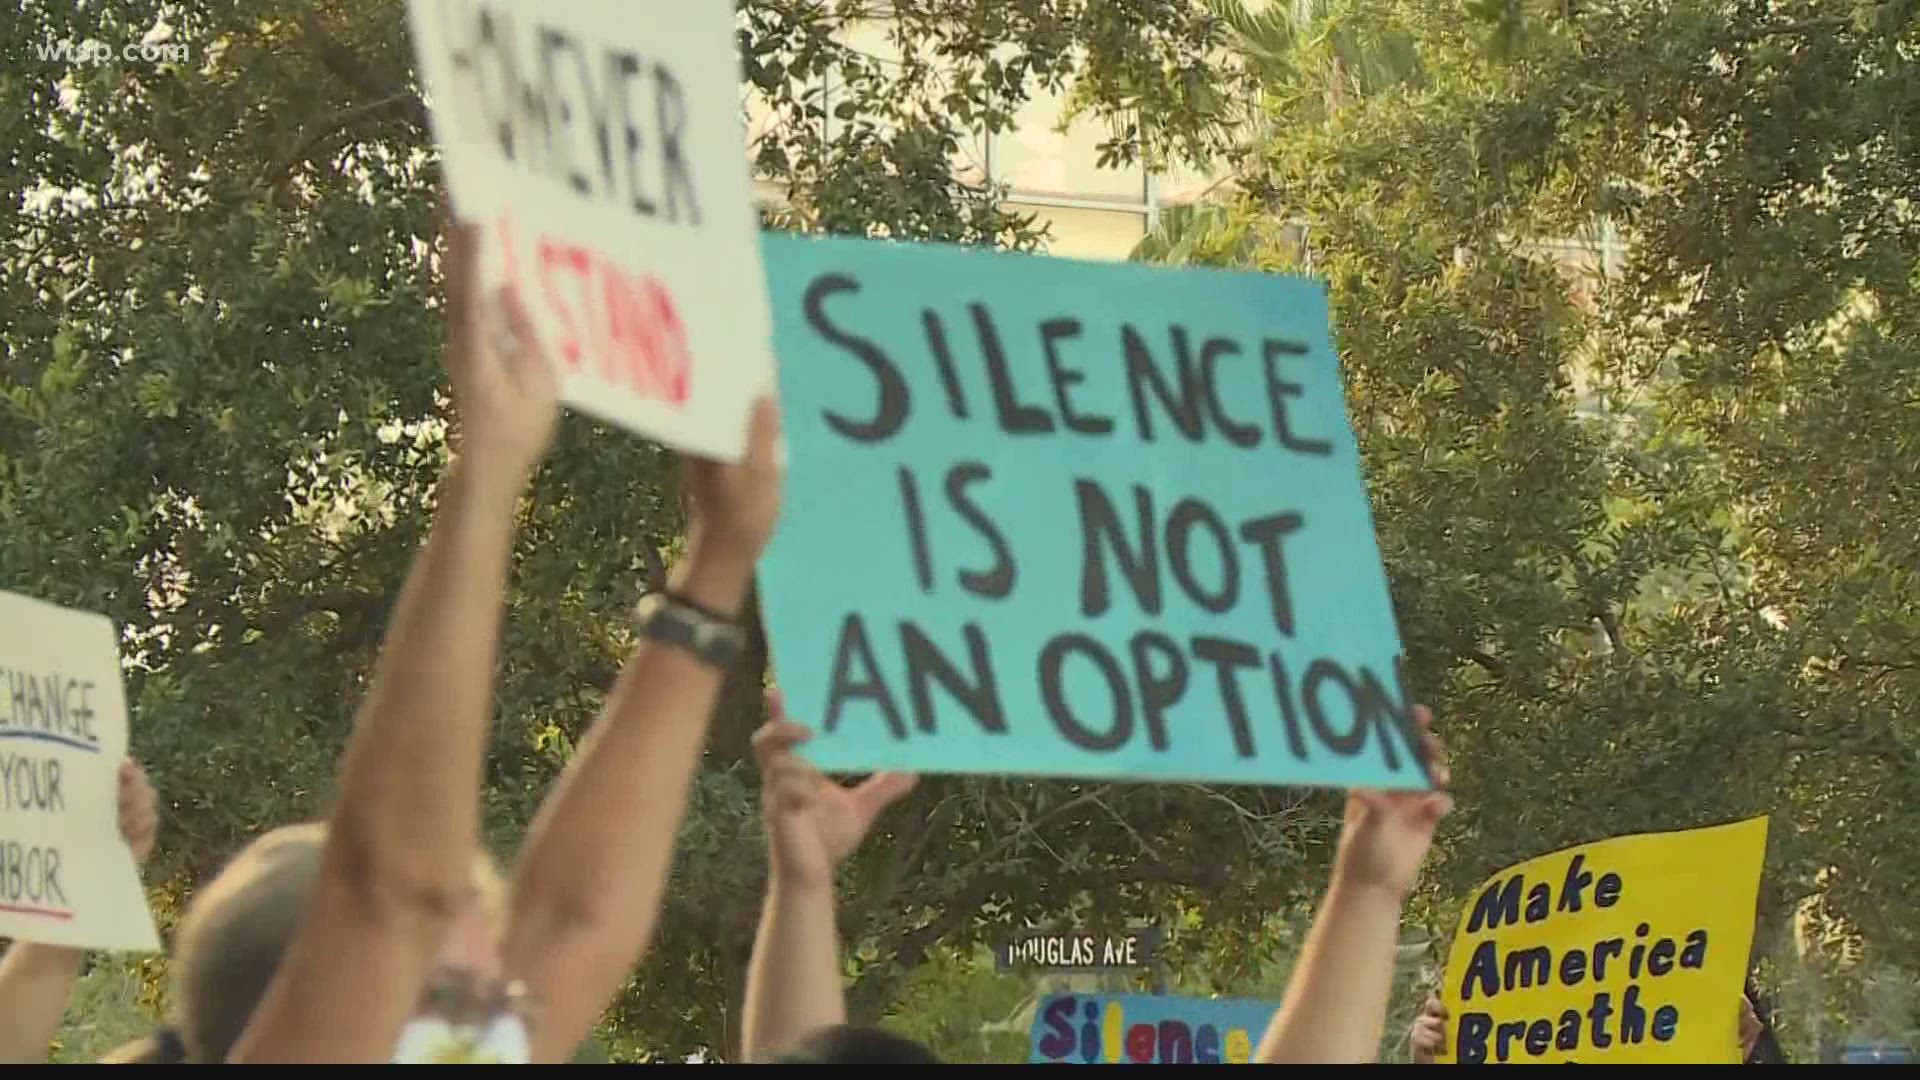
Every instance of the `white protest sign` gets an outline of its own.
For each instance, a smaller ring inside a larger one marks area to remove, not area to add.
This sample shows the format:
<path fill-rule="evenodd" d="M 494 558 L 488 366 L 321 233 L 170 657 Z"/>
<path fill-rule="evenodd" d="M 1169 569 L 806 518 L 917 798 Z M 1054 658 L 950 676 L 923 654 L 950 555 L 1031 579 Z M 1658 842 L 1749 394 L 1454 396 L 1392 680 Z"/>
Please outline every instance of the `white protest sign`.
<path fill-rule="evenodd" d="M 39 943 L 106 949 L 157 950 L 159 943 L 133 854 L 118 831 L 117 773 L 127 751 L 128 717 L 114 629 L 107 617 L 66 609 L 10 593 L 0 593 L 0 937 Z"/>
<path fill-rule="evenodd" d="M 774 387 L 770 322 L 745 150 L 732 0 L 689 0 L 673 4 L 615 0 L 408 0 L 416 51 L 456 215 L 486 227 L 489 281 L 516 281 L 550 357 L 560 370 L 562 399 L 575 409 L 687 451 L 734 462 L 744 455 L 751 404 Z"/>

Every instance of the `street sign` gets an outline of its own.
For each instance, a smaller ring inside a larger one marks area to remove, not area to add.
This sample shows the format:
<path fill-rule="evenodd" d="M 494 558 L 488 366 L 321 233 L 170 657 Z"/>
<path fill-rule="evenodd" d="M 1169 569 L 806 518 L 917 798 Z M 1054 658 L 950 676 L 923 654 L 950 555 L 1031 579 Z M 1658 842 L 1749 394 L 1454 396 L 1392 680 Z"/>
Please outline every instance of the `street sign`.
<path fill-rule="evenodd" d="M 1057 971 L 1079 971 L 1150 967 L 1162 935 L 1157 928 L 1148 928 L 1116 936 L 1085 933 L 1030 933 L 1004 943 L 996 950 L 997 967 L 1002 972 L 1017 967 L 1038 968 Z"/>

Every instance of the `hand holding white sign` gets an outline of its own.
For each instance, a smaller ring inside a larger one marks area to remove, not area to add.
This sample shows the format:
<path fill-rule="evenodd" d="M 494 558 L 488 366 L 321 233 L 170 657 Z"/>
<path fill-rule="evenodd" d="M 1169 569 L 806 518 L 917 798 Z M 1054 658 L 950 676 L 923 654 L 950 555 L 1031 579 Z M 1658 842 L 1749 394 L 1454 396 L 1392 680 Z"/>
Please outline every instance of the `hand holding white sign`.
<path fill-rule="evenodd" d="M 156 794 L 144 770 L 136 763 L 130 760 L 122 762 L 118 776 L 117 816 L 120 833 L 138 863 L 144 864 L 151 854 L 157 836 L 158 819 Z"/>
<path fill-rule="evenodd" d="M 561 373 L 563 401 L 577 409 L 692 453 L 738 462 L 746 451 L 750 404 L 772 388 L 773 354 L 740 112 L 732 3 L 635 4 L 617 0 L 409 0 L 412 32 L 455 211 L 488 229 L 489 281 L 511 280 L 528 296 L 537 335 Z"/>
<path fill-rule="evenodd" d="M 122 779 L 129 725 L 113 625 L 106 617 L 64 609 L 14 594 L 0 593 L 0 937 L 39 943 L 110 949 L 155 950 L 159 945 L 130 843 L 151 847 L 151 811 L 139 809 L 144 778 Z M 133 804 L 125 815 L 120 811 L 123 790 Z"/>

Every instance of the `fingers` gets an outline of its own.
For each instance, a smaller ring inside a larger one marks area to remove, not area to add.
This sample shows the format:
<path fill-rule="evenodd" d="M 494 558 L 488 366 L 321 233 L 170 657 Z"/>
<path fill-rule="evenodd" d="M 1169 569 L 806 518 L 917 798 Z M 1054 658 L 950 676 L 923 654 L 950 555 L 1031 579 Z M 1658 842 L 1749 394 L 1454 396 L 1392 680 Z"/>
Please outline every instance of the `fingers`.
<path fill-rule="evenodd" d="M 513 377 L 527 390 L 543 390 L 555 379 L 552 370 L 541 349 L 534 322 L 516 287 L 509 285 L 496 290 L 493 295 L 496 322 L 496 351 L 498 359 Z"/>
<path fill-rule="evenodd" d="M 764 702 L 769 723 L 785 723 L 790 719 L 786 709 L 784 695 L 777 687 L 768 687 L 764 693 Z"/>
<path fill-rule="evenodd" d="M 781 759 L 791 756 L 793 750 L 810 739 L 813 733 L 807 728 L 783 719 L 776 719 L 762 726 L 752 737 L 752 746 L 756 761 L 763 773 L 767 771 Z"/>
<path fill-rule="evenodd" d="M 504 319 L 505 329 L 517 342 L 519 346 L 506 360 L 517 362 L 532 356 L 537 356 L 537 335 L 532 318 L 517 288 L 509 284 L 495 291 L 495 302 Z"/>
<path fill-rule="evenodd" d="M 804 813 L 810 811 L 817 801 L 824 778 L 810 766 L 796 758 L 788 756 L 772 764 L 763 775 L 763 800 L 768 812 L 778 815 Z"/>
<path fill-rule="evenodd" d="M 1430 709 L 1424 706 L 1415 706 L 1413 712 L 1418 738 L 1418 751 L 1432 782 L 1438 790 L 1450 786 L 1451 774 L 1444 745 L 1433 731 L 1433 717 Z"/>
<path fill-rule="evenodd" d="M 781 415 L 777 399 L 769 394 L 756 400 L 751 411 L 746 461 L 751 465 L 761 468 L 774 468 L 777 463 L 782 427 Z"/>
<path fill-rule="evenodd" d="M 1415 1052 L 1430 1058 L 1445 1052 L 1445 1024 L 1441 1020 L 1423 1015 L 1415 1023 L 1411 1032 L 1410 1040 Z"/>
<path fill-rule="evenodd" d="M 445 221 L 446 255 L 443 267 L 447 300 L 450 311 L 456 314 L 466 311 L 471 301 L 481 244 L 481 228 L 477 225 L 448 217 Z"/>
<path fill-rule="evenodd" d="M 151 850 L 158 826 L 157 802 L 155 792 L 144 772 L 137 764 L 129 761 L 122 764 L 118 773 L 117 796 L 117 823 L 122 836 L 139 860 L 143 861 Z"/>
<path fill-rule="evenodd" d="M 884 772 L 875 774 L 852 789 L 851 796 L 866 821 L 870 822 L 889 806 L 913 790 L 919 780 L 915 774 L 895 772 Z"/>
<path fill-rule="evenodd" d="M 776 720 L 764 725 L 752 738 L 752 748 L 762 776 L 763 801 L 768 810 L 777 813 L 801 811 L 810 807 L 825 779 L 812 765 L 799 758 L 793 751 L 812 737 L 813 733 L 803 726 L 784 720 Z"/>
<path fill-rule="evenodd" d="M 1422 1010 L 1422 1017 L 1429 1017 L 1442 1022 L 1449 1018 L 1449 1013 L 1444 1004 L 1437 995 L 1429 995 Z"/>
<path fill-rule="evenodd" d="M 1357 803 L 1372 815 L 1383 815 L 1391 811 L 1393 804 L 1393 794 L 1373 789 L 1355 788 L 1348 792 L 1350 803 Z"/>

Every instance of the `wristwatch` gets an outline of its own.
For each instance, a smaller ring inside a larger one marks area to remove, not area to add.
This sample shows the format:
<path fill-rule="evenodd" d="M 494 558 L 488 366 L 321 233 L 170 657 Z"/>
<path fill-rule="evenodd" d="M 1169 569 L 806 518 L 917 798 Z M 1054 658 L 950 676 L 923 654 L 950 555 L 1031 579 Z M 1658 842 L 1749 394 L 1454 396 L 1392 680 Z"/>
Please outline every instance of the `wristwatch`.
<path fill-rule="evenodd" d="M 746 649 L 746 633 L 737 623 L 665 592 L 655 592 L 642 597 L 634 610 L 634 625 L 639 634 L 650 640 L 686 651 L 703 663 L 723 670 L 736 662 Z"/>

